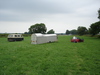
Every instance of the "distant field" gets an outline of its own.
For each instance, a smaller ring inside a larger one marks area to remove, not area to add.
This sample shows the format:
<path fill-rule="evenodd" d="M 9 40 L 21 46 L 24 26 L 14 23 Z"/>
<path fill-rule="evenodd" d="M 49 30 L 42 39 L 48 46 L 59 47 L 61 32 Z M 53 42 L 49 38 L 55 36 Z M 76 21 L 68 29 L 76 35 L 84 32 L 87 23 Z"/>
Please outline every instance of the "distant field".
<path fill-rule="evenodd" d="M 100 75 L 100 39 L 93 37 L 87 37 L 81 36 L 81 38 L 84 38 L 85 42 L 83 43 L 71 43 L 70 40 L 72 36 L 58 36 L 58 42 L 52 43 L 41 44 L 37 45 L 31 44 L 30 37 L 25 37 L 25 39 L 24 41 L 14 42 L 9 42 L 8 43 L 7 38 L 0 38 L 0 75 Z"/>

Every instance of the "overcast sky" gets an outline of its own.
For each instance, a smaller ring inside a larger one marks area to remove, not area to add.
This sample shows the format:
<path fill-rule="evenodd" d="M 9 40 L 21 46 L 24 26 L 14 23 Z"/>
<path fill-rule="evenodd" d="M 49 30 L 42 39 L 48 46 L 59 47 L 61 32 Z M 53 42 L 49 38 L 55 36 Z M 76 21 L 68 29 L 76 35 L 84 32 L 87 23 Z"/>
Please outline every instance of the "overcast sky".
<path fill-rule="evenodd" d="M 32 25 L 33 25 L 37 23 L 44 23 L 46 26 L 48 32 L 51 28 L 52 29 L 57 33 L 65 33 L 68 28 L 68 30 L 77 29 L 78 26 L 83 26 L 89 28 L 92 23 L 99 21 L 98 16 L 98 11 L 100 7 L 100 0 L 0 0 L 0 33 L 21 33 L 28 32 L 28 28 Z"/>

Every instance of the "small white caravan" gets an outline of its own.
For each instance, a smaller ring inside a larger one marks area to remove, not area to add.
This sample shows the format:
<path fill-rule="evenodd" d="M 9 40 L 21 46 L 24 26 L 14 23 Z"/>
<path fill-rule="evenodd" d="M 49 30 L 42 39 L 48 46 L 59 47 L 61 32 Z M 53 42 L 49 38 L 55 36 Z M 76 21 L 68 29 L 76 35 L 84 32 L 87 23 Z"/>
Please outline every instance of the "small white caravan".
<path fill-rule="evenodd" d="M 23 37 L 22 34 L 9 34 L 8 37 L 8 41 L 10 42 L 17 41 L 21 41 L 25 39 Z"/>
<path fill-rule="evenodd" d="M 31 37 L 31 44 L 40 44 L 45 43 L 58 41 L 58 38 L 56 34 L 44 34 L 39 33 L 35 34 L 32 34 Z"/>

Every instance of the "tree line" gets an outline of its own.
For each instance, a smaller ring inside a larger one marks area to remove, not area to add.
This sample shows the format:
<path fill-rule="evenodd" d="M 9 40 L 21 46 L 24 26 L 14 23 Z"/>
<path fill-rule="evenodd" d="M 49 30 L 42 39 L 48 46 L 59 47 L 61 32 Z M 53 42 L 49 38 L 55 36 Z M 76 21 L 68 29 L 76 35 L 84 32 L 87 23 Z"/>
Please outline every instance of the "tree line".
<path fill-rule="evenodd" d="M 76 34 L 80 35 L 91 34 L 93 36 L 99 33 L 100 31 L 100 8 L 98 11 L 98 17 L 99 21 L 91 24 L 90 26 L 91 27 L 87 29 L 86 27 L 82 26 L 80 26 L 76 29 L 70 30 L 66 30 L 65 34 L 70 35 L 68 34 L 72 34 L 76 35 Z M 25 32 L 25 34 L 29 34 L 38 33 L 46 34 L 47 28 L 45 24 L 43 23 L 37 24 L 39 23 L 32 25 L 31 25 L 28 32 Z M 47 34 L 53 34 L 56 32 L 52 29 L 48 31 Z"/>
<path fill-rule="evenodd" d="M 99 33 L 100 33 L 100 8 L 98 11 L 98 17 L 99 21 L 91 24 L 90 26 L 91 27 L 87 29 L 86 27 L 81 26 L 80 25 L 77 29 L 76 31 L 75 29 L 70 31 L 68 30 L 66 30 L 66 34 L 75 34 L 82 35 L 89 34 L 93 36 Z"/>

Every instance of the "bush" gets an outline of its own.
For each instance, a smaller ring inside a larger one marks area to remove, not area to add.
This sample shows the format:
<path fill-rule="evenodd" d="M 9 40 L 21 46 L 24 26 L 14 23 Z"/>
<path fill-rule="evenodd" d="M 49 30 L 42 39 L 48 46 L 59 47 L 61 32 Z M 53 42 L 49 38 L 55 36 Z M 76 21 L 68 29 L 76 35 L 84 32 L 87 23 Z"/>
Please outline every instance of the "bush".
<path fill-rule="evenodd" d="M 21 34 L 25 37 L 31 36 L 31 34 Z"/>
<path fill-rule="evenodd" d="M 0 34 L 0 37 L 7 37 L 9 35 L 7 34 Z"/>

